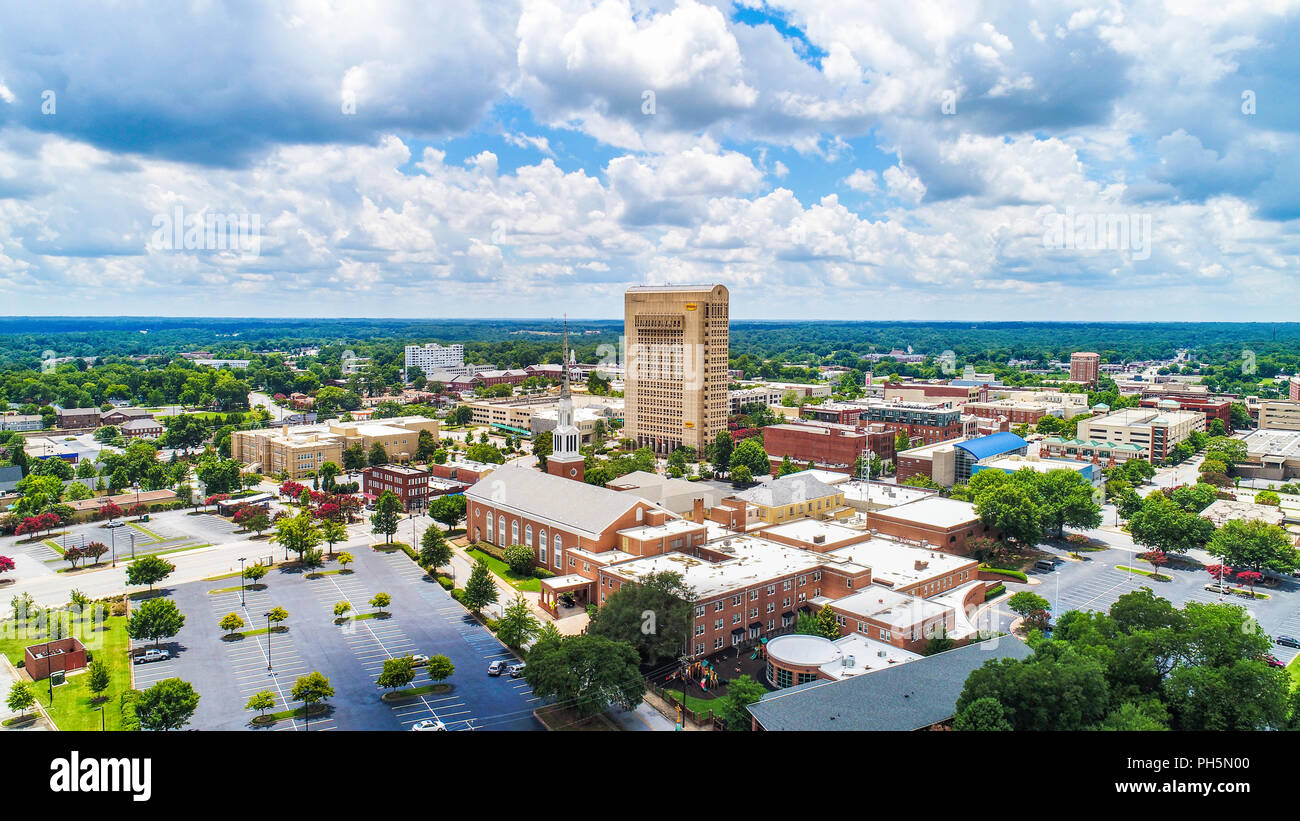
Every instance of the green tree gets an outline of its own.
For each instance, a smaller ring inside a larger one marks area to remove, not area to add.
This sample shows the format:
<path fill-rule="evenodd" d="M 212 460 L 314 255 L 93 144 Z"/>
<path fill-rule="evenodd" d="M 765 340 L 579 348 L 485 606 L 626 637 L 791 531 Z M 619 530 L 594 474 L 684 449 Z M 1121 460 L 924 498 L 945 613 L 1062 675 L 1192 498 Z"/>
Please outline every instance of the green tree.
<path fill-rule="evenodd" d="M 1094 659 L 1067 648 L 1033 656 L 1026 660 L 1002 659 L 988 662 L 971 673 L 956 704 L 956 715 L 963 715 L 977 701 L 987 698 L 1000 704 L 1007 720 L 1015 731 L 1082 730 L 1096 724 L 1105 714 L 1109 701 L 1109 686 L 1100 663 Z"/>
<path fill-rule="evenodd" d="M 375 511 L 370 519 L 372 526 L 372 533 L 385 536 L 385 543 L 391 543 L 393 534 L 397 532 L 402 504 L 401 500 L 393 491 L 385 490 L 380 496 L 375 505 Z"/>
<path fill-rule="evenodd" d="M 275 523 L 275 533 L 270 540 L 281 545 L 287 550 L 297 553 L 301 561 L 306 553 L 317 546 L 322 538 L 319 526 L 307 510 L 302 510 L 297 516 L 284 516 Z"/>
<path fill-rule="evenodd" d="M 743 465 L 738 465 L 731 468 L 730 473 L 733 484 L 740 485 L 751 483 L 753 480 L 753 475 L 749 468 Z"/>
<path fill-rule="evenodd" d="M 107 663 L 101 659 L 96 659 L 88 664 L 87 682 L 92 694 L 92 702 L 97 704 L 104 700 L 104 695 L 111 683 L 111 675 Z"/>
<path fill-rule="evenodd" d="M 672 658 L 680 654 L 690 623 L 694 594 L 678 572 L 663 571 L 644 575 L 635 584 L 625 584 L 618 590 L 610 593 L 586 631 L 590 634 L 630 644 L 649 667 L 658 664 L 661 659 Z"/>
<path fill-rule="evenodd" d="M 491 572 L 486 562 L 480 559 L 476 563 L 464 588 L 464 602 L 474 613 L 480 613 L 487 604 L 497 602 L 499 594 L 497 588 L 491 576 Z"/>
<path fill-rule="evenodd" d="M 564 637 L 557 641 L 538 642 L 528 656 L 524 677 L 535 695 L 565 703 L 580 717 L 590 717 L 616 704 L 631 709 L 643 699 L 646 687 L 639 668 L 637 650 L 625 642 L 614 641 L 599 635 L 585 634 Z"/>
<path fill-rule="evenodd" d="M 346 540 L 347 536 L 346 528 L 342 523 L 328 519 L 320 520 L 319 526 L 321 537 L 329 546 L 329 556 L 333 558 L 333 547 L 335 543 Z"/>
<path fill-rule="evenodd" d="M 1094 502 L 1091 483 L 1077 471 L 1069 469 L 1061 469 L 1035 474 L 1034 481 L 1037 486 L 1041 512 L 1046 523 L 1055 529 L 1058 537 L 1064 537 L 1064 528 L 1068 526 L 1081 529 L 1097 528 L 1101 523 L 1101 507 Z"/>
<path fill-rule="evenodd" d="M 463 494 L 438 496 L 429 506 L 429 515 L 436 521 L 450 529 L 454 529 L 465 516 L 467 503 Z"/>
<path fill-rule="evenodd" d="M 1158 491 L 1153 491 L 1129 520 L 1129 531 L 1135 543 L 1155 548 L 1163 552 L 1182 554 L 1193 548 L 1203 547 L 1215 531 L 1212 523 L 1196 514 L 1184 511 Z"/>
<path fill-rule="evenodd" d="M 136 608 L 128 620 L 126 630 L 129 637 L 136 640 L 153 640 L 156 648 L 162 638 L 169 638 L 175 636 L 185 624 L 185 617 L 172 600 L 164 598 L 153 598 L 145 601 Z"/>
<path fill-rule="evenodd" d="M 343 450 L 343 468 L 348 471 L 357 471 L 367 467 L 367 460 L 365 447 L 359 442 Z"/>
<path fill-rule="evenodd" d="M 245 625 L 244 619 L 232 611 L 222 618 L 219 623 L 219 627 L 228 635 L 232 635 Z"/>
<path fill-rule="evenodd" d="M 426 673 L 430 680 L 434 682 L 439 682 L 444 680 L 454 674 L 455 668 L 451 660 L 445 655 L 438 654 L 430 657 L 429 661 L 425 666 Z"/>
<path fill-rule="evenodd" d="M 532 613 L 526 600 L 518 594 L 504 609 L 503 613 L 497 624 L 497 636 L 506 646 L 517 650 L 530 641 L 540 630 L 540 622 Z"/>
<path fill-rule="evenodd" d="M 265 565 L 258 563 L 245 567 L 243 574 L 244 579 L 254 583 L 258 582 L 267 575 L 268 569 Z"/>
<path fill-rule="evenodd" d="M 126 585 L 148 585 L 149 592 L 153 592 L 153 586 L 162 581 L 175 570 L 175 565 L 165 559 L 160 559 L 156 556 L 141 556 L 126 567 Z"/>
<path fill-rule="evenodd" d="M 368 454 L 368 462 L 369 466 L 374 467 L 381 466 L 389 463 L 389 457 L 382 443 L 376 442 L 371 447 Z"/>
<path fill-rule="evenodd" d="M 338 601 L 333 607 L 333 614 L 335 617 L 336 622 L 342 622 L 352 609 L 351 603 L 347 601 Z"/>
<path fill-rule="evenodd" d="M 1282 527 L 1255 520 L 1228 520 L 1215 532 L 1206 545 L 1207 551 L 1237 569 L 1249 569 L 1257 572 L 1267 570 L 1280 573 L 1288 573 L 1300 566 L 1300 557 L 1293 545 L 1290 536 Z"/>
<path fill-rule="evenodd" d="M 258 710 L 261 716 L 265 718 L 266 710 L 273 708 L 276 703 L 276 697 L 274 692 L 270 691 L 261 691 L 252 695 L 246 704 L 246 710 Z"/>
<path fill-rule="evenodd" d="M 303 703 L 305 712 L 310 712 L 311 708 L 318 704 L 322 704 L 336 694 L 328 678 L 318 671 L 313 671 L 297 680 L 291 691 L 292 699 Z"/>
<path fill-rule="evenodd" d="M 729 731 L 749 731 L 752 726 L 751 717 L 746 708 L 761 699 L 767 692 L 764 686 L 747 675 L 742 675 L 728 682 L 726 695 L 721 699 L 721 715 Z"/>
<path fill-rule="evenodd" d="M 553 431 L 547 430 L 539 433 L 534 436 L 532 443 L 532 453 L 537 459 L 538 466 L 542 471 L 546 471 L 547 467 L 547 457 L 553 453 Z"/>
<path fill-rule="evenodd" d="M 840 637 L 841 633 L 836 614 L 829 605 L 823 605 L 816 615 L 819 634 L 828 639 L 836 639 Z"/>
<path fill-rule="evenodd" d="M 717 433 L 709 448 L 709 458 L 716 473 L 724 473 L 729 470 L 731 457 L 734 447 L 733 439 L 728 431 L 722 430 Z"/>
<path fill-rule="evenodd" d="M 973 477 L 970 486 L 976 498 L 975 506 L 983 524 L 993 528 L 1022 548 L 1036 546 L 1044 531 L 1044 519 L 1042 510 L 1032 492 L 1003 474 L 1005 480 L 997 482 L 988 487 L 977 484 L 977 480 L 986 474 L 999 475 L 992 471 L 982 471 Z"/>
<path fill-rule="evenodd" d="M 419 554 L 420 562 L 434 572 L 440 567 L 450 563 L 453 555 L 452 549 L 441 530 L 436 527 L 431 527 L 426 529 L 421 539 L 421 545 Z"/>
<path fill-rule="evenodd" d="M 288 611 L 280 605 L 271 609 L 268 613 L 268 622 L 273 625 L 273 629 L 278 629 L 279 625 L 288 619 L 289 615 Z"/>
<path fill-rule="evenodd" d="M 1011 722 L 1007 720 L 1004 709 L 996 698 L 985 696 L 973 700 L 955 715 L 952 726 L 954 731 L 1010 731 L 1014 729 Z"/>
<path fill-rule="evenodd" d="M 506 563 L 515 574 L 521 576 L 531 576 L 533 571 L 534 557 L 533 551 L 526 546 L 517 544 L 507 546 L 503 552 Z"/>
<path fill-rule="evenodd" d="M 136 713 L 142 729 L 160 731 L 179 729 L 189 723 L 197 707 L 200 697 L 190 684 L 178 678 L 168 678 L 160 681 L 142 692 L 136 703 Z"/>
<path fill-rule="evenodd" d="M 732 452 L 729 463 L 729 469 L 734 473 L 737 467 L 746 467 L 752 475 L 767 475 L 771 472 L 769 457 L 757 437 L 750 437 L 741 441 Z"/>
<path fill-rule="evenodd" d="M 386 613 L 388 608 L 391 604 L 391 595 L 385 592 L 379 592 L 369 602 L 370 606 L 380 613 Z"/>
<path fill-rule="evenodd" d="M 415 675 L 414 661 L 411 655 L 384 660 L 382 671 L 375 683 L 380 687 L 387 689 L 394 689 L 408 686 L 414 681 Z"/>
<path fill-rule="evenodd" d="M 36 699 L 29 684 L 25 681 L 15 680 L 12 685 L 7 698 L 6 704 L 9 710 L 18 712 L 22 715 L 35 704 Z"/>

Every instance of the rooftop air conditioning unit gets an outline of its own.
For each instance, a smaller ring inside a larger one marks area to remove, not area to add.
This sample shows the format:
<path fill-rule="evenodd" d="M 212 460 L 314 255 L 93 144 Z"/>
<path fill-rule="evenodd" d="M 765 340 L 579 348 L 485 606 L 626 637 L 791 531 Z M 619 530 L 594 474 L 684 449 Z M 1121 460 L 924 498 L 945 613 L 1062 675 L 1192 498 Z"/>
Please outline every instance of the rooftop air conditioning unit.
<path fill-rule="evenodd" d="M 821 544 L 825 543 L 826 538 L 824 534 L 822 535 L 817 535 L 813 537 L 813 544 Z"/>
<path fill-rule="evenodd" d="M 851 655 L 849 655 L 844 658 L 844 667 L 851 668 L 855 666 L 856 662 L 855 657 Z"/>
<path fill-rule="evenodd" d="M 879 650 L 877 653 L 878 657 L 885 657 L 886 655 L 886 651 L 884 650 Z"/>

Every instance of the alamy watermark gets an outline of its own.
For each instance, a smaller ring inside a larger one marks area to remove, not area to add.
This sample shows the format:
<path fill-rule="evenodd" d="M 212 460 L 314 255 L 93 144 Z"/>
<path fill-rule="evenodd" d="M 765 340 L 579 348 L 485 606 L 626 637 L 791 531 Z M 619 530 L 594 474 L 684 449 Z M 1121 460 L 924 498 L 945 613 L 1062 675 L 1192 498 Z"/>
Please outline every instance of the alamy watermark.
<path fill-rule="evenodd" d="M 1151 256 L 1152 219 L 1150 214 L 1133 212 L 1127 213 L 1100 213 L 1078 212 L 1068 206 L 1062 214 L 1051 206 L 1045 206 L 1036 213 L 1044 226 L 1043 243 L 1045 248 L 1061 250 L 1096 251 L 1113 251 L 1125 253 L 1133 260 L 1146 260 Z"/>
<path fill-rule="evenodd" d="M 234 251 L 244 258 L 254 258 L 260 255 L 261 235 L 261 214 L 237 213 L 220 214 L 208 211 L 187 214 L 182 206 L 177 205 L 172 211 L 155 214 L 152 221 L 154 232 L 151 241 L 151 249 L 161 251 Z"/>

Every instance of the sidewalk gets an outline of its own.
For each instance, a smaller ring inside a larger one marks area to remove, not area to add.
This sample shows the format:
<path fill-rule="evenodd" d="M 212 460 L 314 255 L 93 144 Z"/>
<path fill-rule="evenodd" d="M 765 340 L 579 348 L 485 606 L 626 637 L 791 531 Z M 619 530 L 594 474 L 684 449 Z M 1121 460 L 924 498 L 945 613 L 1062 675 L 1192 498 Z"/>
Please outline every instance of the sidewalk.
<path fill-rule="evenodd" d="M 13 727 L 0 727 L 0 731 L 50 731 L 54 729 L 38 703 L 26 713 L 30 720 L 22 725 Z M 7 698 L 8 693 L 14 682 L 19 680 L 19 676 L 7 658 L 0 658 L 0 694 Z M 10 711 L 4 703 L 4 699 L 0 699 L 0 722 L 20 715 L 16 712 Z"/>

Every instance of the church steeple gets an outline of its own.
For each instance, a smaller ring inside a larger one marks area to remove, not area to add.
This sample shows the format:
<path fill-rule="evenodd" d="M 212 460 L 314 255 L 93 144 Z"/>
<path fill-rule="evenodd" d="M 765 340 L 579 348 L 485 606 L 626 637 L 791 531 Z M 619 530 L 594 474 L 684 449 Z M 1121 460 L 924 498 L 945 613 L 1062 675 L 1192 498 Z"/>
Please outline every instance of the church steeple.
<path fill-rule="evenodd" d="M 585 461 L 579 450 L 582 432 L 574 425 L 569 366 L 564 352 L 568 350 L 567 315 L 564 322 L 563 343 L 561 361 L 563 371 L 561 393 L 557 408 L 557 421 L 552 440 L 552 453 L 547 459 L 547 472 L 554 474 L 583 481 Z"/>

